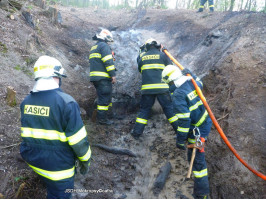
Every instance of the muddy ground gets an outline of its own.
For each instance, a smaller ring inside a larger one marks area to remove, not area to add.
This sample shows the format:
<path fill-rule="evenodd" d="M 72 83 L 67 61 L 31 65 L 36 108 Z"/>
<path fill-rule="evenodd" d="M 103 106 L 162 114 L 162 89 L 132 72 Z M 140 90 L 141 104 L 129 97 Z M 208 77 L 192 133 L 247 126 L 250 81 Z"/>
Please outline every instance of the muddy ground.
<path fill-rule="evenodd" d="M 69 74 L 63 85 L 63 90 L 72 95 L 79 103 L 93 153 L 90 173 L 84 177 L 77 173 L 75 188 L 85 191 L 73 193 L 74 198 L 192 198 L 193 180 L 185 180 L 188 167 L 185 153 L 175 148 L 174 133 L 158 105 L 154 105 L 153 114 L 140 141 L 136 141 L 128 134 L 134 125 L 138 108 L 140 76 L 137 71 L 135 62 L 138 46 L 151 36 L 163 43 L 174 57 L 201 77 L 204 83 L 204 93 L 215 115 L 229 140 L 242 157 L 255 169 L 265 174 L 266 170 L 265 154 L 266 102 L 266 76 L 265 72 L 266 60 L 266 15 L 262 13 L 232 12 L 199 13 L 185 10 L 106 10 L 69 8 L 57 7 L 61 13 L 63 20 L 62 24 L 54 24 L 45 10 L 24 1 L 24 8 L 32 14 L 35 29 L 29 26 L 19 11 L 14 13 L 15 20 L 8 18 L 9 11 L 0 9 L 0 172 L 0 193 L 6 198 L 14 198 L 21 183 L 27 183 L 18 198 L 45 198 L 45 189 L 36 174 L 24 163 L 19 154 L 20 132 L 20 118 L 19 105 L 34 85 L 32 70 L 34 63 L 39 56 L 45 54 L 57 57 L 63 64 Z M 210 198 L 266 198 L 265 182 L 245 168 L 233 155 L 213 127 L 208 142 L 206 150 L 211 192 Z M 96 95 L 93 86 L 88 82 L 89 66 L 88 62 L 89 50 L 94 43 L 91 38 L 99 27 L 106 27 L 113 31 L 116 41 L 112 46 L 117 55 L 116 60 L 118 83 L 114 88 L 114 111 L 120 115 L 120 119 L 115 119 L 115 124 L 110 127 L 101 126 L 93 122 L 91 116 Z M 167 162 L 171 163 L 172 168 L 164 188 L 159 195 L 154 195 L 152 187 L 160 168 Z M 125 155 L 113 155 L 93 146 L 95 144 L 101 144 L 128 149 L 137 154 L 136 158 Z M 17 92 L 15 106 L 8 106 L 6 100 L 6 90 L 9 85 Z"/>

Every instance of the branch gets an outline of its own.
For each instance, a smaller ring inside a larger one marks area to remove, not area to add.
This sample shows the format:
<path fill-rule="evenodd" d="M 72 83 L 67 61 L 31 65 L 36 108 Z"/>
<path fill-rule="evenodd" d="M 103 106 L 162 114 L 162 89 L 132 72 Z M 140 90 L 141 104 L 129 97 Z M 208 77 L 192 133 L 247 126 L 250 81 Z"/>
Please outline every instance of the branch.
<path fill-rule="evenodd" d="M 223 119 L 229 115 L 229 113 L 228 113 L 222 117 L 216 120 L 218 121 L 222 119 Z"/>
<path fill-rule="evenodd" d="M 7 148 L 16 146 L 20 144 L 20 142 L 15 144 L 14 144 L 4 147 L 0 147 L 0 149 L 6 149 Z"/>

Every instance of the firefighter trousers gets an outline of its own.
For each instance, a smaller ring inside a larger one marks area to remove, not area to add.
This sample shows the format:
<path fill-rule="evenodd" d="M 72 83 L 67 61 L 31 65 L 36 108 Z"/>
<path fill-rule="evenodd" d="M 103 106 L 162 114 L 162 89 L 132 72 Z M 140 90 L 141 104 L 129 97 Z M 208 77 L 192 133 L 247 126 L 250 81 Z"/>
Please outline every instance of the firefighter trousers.
<path fill-rule="evenodd" d="M 213 0 L 208 0 L 209 7 L 210 11 L 213 11 L 214 9 L 214 5 Z M 205 4 L 207 0 L 200 0 L 200 6 L 199 11 L 203 11 L 204 5 Z"/>
<path fill-rule="evenodd" d="M 106 79 L 101 79 L 103 80 L 95 81 L 93 83 L 96 90 L 98 99 L 97 100 L 97 119 L 100 120 L 104 121 L 107 120 L 107 116 L 109 108 L 112 106 L 111 99 L 112 101 L 112 85 L 111 81 Z"/>
<path fill-rule="evenodd" d="M 46 178 L 42 176 L 39 177 L 42 179 L 46 186 L 47 190 L 47 199 L 69 199 L 72 197 L 72 193 L 74 189 L 74 176 L 70 178 L 62 180 L 57 181 L 53 181 Z"/>
<path fill-rule="evenodd" d="M 148 120 L 150 116 L 151 109 L 155 102 L 156 97 L 157 98 L 169 122 L 172 126 L 176 133 L 177 127 L 177 120 L 178 118 L 174 115 L 172 101 L 169 93 L 165 93 L 163 94 L 145 94 L 141 96 L 140 109 L 139 113 L 136 120 L 132 135 L 136 137 L 139 137 L 143 132 Z"/>
<path fill-rule="evenodd" d="M 209 194 L 210 193 L 209 188 L 208 173 L 207 166 L 205 158 L 205 152 L 200 152 L 197 148 L 195 158 L 193 165 L 192 170 L 194 177 L 194 190 L 193 194 L 194 198 L 200 198 Z M 203 135 L 208 135 L 211 129 L 212 123 L 211 119 L 208 117 L 204 123 L 200 126 L 198 128 L 200 132 L 200 134 L 206 139 L 204 140 L 208 139 Z M 192 127 L 188 135 L 188 144 L 190 144 L 195 143 L 195 138 L 193 134 Z M 191 158 L 193 149 L 189 148 L 191 149 L 188 149 L 188 162 L 190 163 Z"/>

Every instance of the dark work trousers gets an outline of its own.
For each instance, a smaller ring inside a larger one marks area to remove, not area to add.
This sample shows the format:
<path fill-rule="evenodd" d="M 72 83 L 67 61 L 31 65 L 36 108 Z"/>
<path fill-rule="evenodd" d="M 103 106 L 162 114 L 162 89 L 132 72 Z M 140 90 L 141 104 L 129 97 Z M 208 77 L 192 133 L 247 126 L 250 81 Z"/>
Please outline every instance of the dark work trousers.
<path fill-rule="evenodd" d="M 74 186 L 74 177 L 63 180 L 57 181 L 53 181 L 42 176 L 39 177 L 44 181 L 47 188 L 47 199 L 70 199 L 72 195 L 71 192 L 73 192 Z"/>
<path fill-rule="evenodd" d="M 112 106 L 111 100 L 112 98 L 112 85 L 111 80 L 103 79 L 102 80 L 96 81 L 93 82 L 95 89 L 96 89 L 98 98 L 97 103 L 97 119 L 100 120 L 104 121 L 107 120 L 107 114 L 110 106 Z"/>
<path fill-rule="evenodd" d="M 143 132 L 148 120 L 150 116 L 151 109 L 155 102 L 156 97 L 157 98 L 168 120 L 173 127 L 176 133 L 177 127 L 177 120 L 178 118 L 174 115 L 172 101 L 169 93 L 165 93 L 163 94 L 145 94 L 141 96 L 140 109 L 140 111 L 137 117 L 135 125 L 132 134 L 137 137 L 139 137 Z"/>
<path fill-rule="evenodd" d="M 205 159 L 205 152 L 200 152 L 197 148 L 195 159 L 193 165 L 192 170 L 194 177 L 194 192 L 193 196 L 196 198 L 201 197 L 207 195 L 209 195 L 209 187 L 208 174 L 207 167 Z M 204 123 L 200 126 L 198 127 L 201 135 L 208 135 L 211 129 L 212 123 L 211 119 L 208 117 Z M 195 138 L 193 134 L 192 127 L 188 135 L 188 144 L 190 144 L 195 143 Z M 188 158 L 189 164 L 191 159 L 193 149 L 189 148 L 191 149 L 188 149 Z M 206 141 L 208 139 L 204 137 Z"/>
<path fill-rule="evenodd" d="M 204 5 L 205 4 L 207 0 L 201 0 L 200 2 L 200 6 L 199 10 L 200 12 L 203 11 Z M 213 11 L 214 9 L 214 5 L 213 0 L 208 0 L 209 7 L 210 11 Z"/>

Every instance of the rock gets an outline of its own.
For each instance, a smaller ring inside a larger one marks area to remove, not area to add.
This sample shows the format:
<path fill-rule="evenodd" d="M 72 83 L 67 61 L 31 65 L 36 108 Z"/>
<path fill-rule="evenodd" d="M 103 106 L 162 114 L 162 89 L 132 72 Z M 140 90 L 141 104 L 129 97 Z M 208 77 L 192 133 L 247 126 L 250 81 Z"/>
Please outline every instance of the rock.
<path fill-rule="evenodd" d="M 26 11 L 22 11 L 22 15 L 25 19 L 26 21 L 30 26 L 31 27 L 34 29 L 35 27 L 35 25 L 33 21 L 33 18 L 30 12 Z"/>
<path fill-rule="evenodd" d="M 52 23 L 60 25 L 62 24 L 62 18 L 61 14 L 58 10 L 58 9 L 55 8 L 50 6 L 48 10 L 50 18 L 51 18 L 52 22 Z"/>
<path fill-rule="evenodd" d="M 183 195 L 181 191 L 179 190 L 177 190 L 176 197 L 178 199 L 189 199 L 187 196 Z"/>
<path fill-rule="evenodd" d="M 215 30 L 211 32 L 210 35 L 215 38 L 218 38 L 222 36 L 223 35 L 222 32 L 218 30 Z"/>
<path fill-rule="evenodd" d="M 47 8 L 46 7 L 46 0 L 37 0 L 33 1 L 35 3 L 33 4 L 43 9 Z"/>
<path fill-rule="evenodd" d="M 84 108 L 80 107 L 80 111 L 81 115 L 82 118 L 86 118 L 87 114 L 86 110 Z"/>
<path fill-rule="evenodd" d="M 16 92 L 13 87 L 9 86 L 7 88 L 7 93 L 6 97 L 7 103 L 9 106 L 14 107 L 16 104 Z"/>
<path fill-rule="evenodd" d="M 3 9 L 8 9 L 9 8 L 9 4 L 8 0 L 1 0 L 0 3 L 0 8 Z"/>
<path fill-rule="evenodd" d="M 117 198 L 120 199 L 126 199 L 127 197 L 127 195 L 126 194 L 122 194 L 122 195 Z"/>
<path fill-rule="evenodd" d="M 15 19 L 14 15 L 10 15 L 12 14 L 8 15 L 8 19 L 9 17 L 12 21 L 13 20 Z"/>
<path fill-rule="evenodd" d="M 158 196 L 161 191 L 162 190 L 169 175 L 172 167 L 170 162 L 168 162 L 159 170 L 159 174 L 158 174 L 153 186 L 153 192 L 155 196 Z"/>

